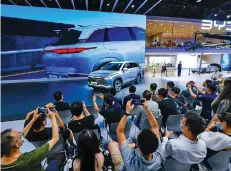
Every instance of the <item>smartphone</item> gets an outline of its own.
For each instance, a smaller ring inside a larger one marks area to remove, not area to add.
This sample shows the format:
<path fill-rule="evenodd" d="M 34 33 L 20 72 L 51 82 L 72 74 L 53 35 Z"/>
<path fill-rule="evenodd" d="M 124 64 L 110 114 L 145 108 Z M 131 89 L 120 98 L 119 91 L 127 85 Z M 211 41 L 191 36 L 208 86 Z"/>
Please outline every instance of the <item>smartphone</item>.
<path fill-rule="evenodd" d="M 144 101 L 144 99 L 139 100 L 141 99 L 132 99 L 132 100 L 131 104 L 138 105 L 142 105 Z"/>
<path fill-rule="evenodd" d="M 51 107 L 53 108 L 50 108 L 51 113 L 52 112 L 56 112 L 56 108 L 55 107 Z"/>
<path fill-rule="evenodd" d="M 47 109 L 43 107 L 39 107 L 38 110 L 38 112 L 43 114 L 47 114 Z"/>

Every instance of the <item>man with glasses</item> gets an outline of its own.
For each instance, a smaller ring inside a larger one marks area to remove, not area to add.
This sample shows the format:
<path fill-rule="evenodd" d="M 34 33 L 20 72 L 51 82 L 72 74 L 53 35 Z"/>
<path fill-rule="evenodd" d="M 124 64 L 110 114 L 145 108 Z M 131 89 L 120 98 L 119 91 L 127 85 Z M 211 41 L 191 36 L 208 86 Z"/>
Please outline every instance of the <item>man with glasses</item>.
<path fill-rule="evenodd" d="M 55 114 L 48 109 L 48 116 L 51 121 L 52 127 L 52 139 L 42 146 L 28 153 L 22 153 L 20 150 L 21 145 L 22 147 L 23 141 L 24 143 L 23 138 L 27 135 L 33 124 L 40 116 L 39 112 L 38 114 L 38 110 L 37 108 L 34 112 L 33 118 L 27 125 L 23 130 L 21 134 L 17 131 L 10 129 L 4 130 L 6 131 L 1 132 L 1 170 L 8 171 L 25 171 L 29 170 L 38 171 L 43 171 L 44 169 L 42 167 L 41 163 L 46 157 L 48 153 L 53 147 L 57 142 L 59 139 L 58 129 L 56 121 Z M 45 170 L 55 171 L 55 166 L 53 165 L 54 166 L 50 166 Z"/>
<path fill-rule="evenodd" d="M 171 132 L 166 129 L 165 136 L 162 143 L 163 157 L 166 158 L 171 157 L 179 162 L 187 164 L 197 164 L 203 161 L 206 156 L 207 151 L 205 142 L 197 138 L 198 135 L 204 131 L 206 127 L 206 123 L 204 119 L 198 115 L 195 114 L 190 112 L 187 112 L 184 117 L 183 121 L 182 122 L 182 129 L 183 135 L 176 139 L 172 139 L 168 140 L 168 137 L 173 133 Z"/>

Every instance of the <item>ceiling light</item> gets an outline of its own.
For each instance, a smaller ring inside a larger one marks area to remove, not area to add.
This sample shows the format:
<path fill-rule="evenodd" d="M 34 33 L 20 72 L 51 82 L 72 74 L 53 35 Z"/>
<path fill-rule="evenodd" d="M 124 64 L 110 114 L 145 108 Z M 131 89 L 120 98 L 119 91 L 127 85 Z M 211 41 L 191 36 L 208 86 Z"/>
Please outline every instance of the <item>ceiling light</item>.
<path fill-rule="evenodd" d="M 134 8 L 134 5 L 130 6 L 133 8 Z"/>
<path fill-rule="evenodd" d="M 214 14 L 215 17 L 219 15 L 218 14 Z"/>
<path fill-rule="evenodd" d="M 229 15 L 228 14 L 226 18 L 230 18 L 231 16 Z"/>
<path fill-rule="evenodd" d="M 109 2 L 107 5 L 108 6 L 110 6 Z"/>
<path fill-rule="evenodd" d="M 198 0 L 195 2 L 201 2 L 203 0 Z"/>
<path fill-rule="evenodd" d="M 183 27 L 183 24 L 182 25 Z"/>

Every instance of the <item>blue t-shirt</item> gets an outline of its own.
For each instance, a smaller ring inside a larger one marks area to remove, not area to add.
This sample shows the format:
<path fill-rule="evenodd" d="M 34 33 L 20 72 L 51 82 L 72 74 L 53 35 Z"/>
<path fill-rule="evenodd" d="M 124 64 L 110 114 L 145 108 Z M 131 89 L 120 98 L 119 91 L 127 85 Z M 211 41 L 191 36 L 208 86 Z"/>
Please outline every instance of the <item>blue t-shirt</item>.
<path fill-rule="evenodd" d="M 213 94 L 207 94 L 197 95 L 197 100 L 203 101 L 202 102 L 202 109 L 201 116 L 206 119 L 211 119 L 211 110 L 212 112 L 211 104 L 217 96 L 217 94 L 215 93 L 211 93 Z"/>
<path fill-rule="evenodd" d="M 161 151 L 162 151 L 161 147 L 161 143 L 159 140 L 159 145 L 156 151 L 156 152 L 153 153 L 153 157 L 152 160 L 149 161 L 144 158 L 139 152 L 138 149 L 132 149 L 129 147 L 127 142 L 121 145 L 120 150 L 121 148 L 121 154 L 124 162 L 120 169 L 120 171 L 157 171 L 160 167 L 162 160 L 162 155 Z"/>

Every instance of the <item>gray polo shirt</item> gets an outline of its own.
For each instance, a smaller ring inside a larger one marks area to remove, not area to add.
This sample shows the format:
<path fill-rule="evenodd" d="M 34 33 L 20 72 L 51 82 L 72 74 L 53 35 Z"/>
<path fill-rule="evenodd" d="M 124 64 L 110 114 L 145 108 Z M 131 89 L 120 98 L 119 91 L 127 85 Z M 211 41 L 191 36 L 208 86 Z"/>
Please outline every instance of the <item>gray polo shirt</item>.
<path fill-rule="evenodd" d="M 147 120 L 148 120 L 146 110 L 142 107 L 144 106 L 139 106 L 139 109 L 136 115 L 137 117 L 138 119 L 139 117 L 139 126 L 141 129 L 146 128 L 148 127 L 145 127 L 145 124 L 148 123 L 144 121 Z M 157 120 L 161 120 L 162 118 L 161 112 L 160 112 L 158 103 L 151 100 L 150 100 L 146 102 L 148 103 L 147 104 L 150 110 Z"/>
<path fill-rule="evenodd" d="M 169 141 L 167 137 L 164 137 L 163 140 L 162 145 L 163 157 L 166 158 L 170 156 L 179 162 L 187 164 L 197 164 L 203 161 L 206 156 L 207 152 L 207 150 L 206 145 L 204 141 L 199 139 L 198 140 L 197 142 L 193 142 L 183 135 L 180 136 L 180 137 L 176 139 L 170 139 Z"/>
<path fill-rule="evenodd" d="M 149 161 L 144 158 L 139 152 L 138 149 L 132 149 L 129 147 L 127 142 L 121 145 L 120 150 L 121 148 L 121 153 L 123 160 L 124 163 L 122 165 L 120 169 L 120 171 L 157 171 L 160 167 L 162 161 L 161 150 L 161 143 L 159 140 L 159 146 L 157 150 L 153 153 L 153 157 L 152 160 Z"/>

